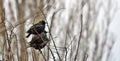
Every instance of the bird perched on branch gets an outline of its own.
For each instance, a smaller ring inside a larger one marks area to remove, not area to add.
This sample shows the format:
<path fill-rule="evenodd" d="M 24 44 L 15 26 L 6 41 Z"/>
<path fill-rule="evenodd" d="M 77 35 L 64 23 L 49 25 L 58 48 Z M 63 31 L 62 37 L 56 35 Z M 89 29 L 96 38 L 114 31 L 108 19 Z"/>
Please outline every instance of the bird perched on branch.
<path fill-rule="evenodd" d="M 47 37 L 46 32 L 42 32 L 41 34 L 34 35 L 31 41 L 29 43 L 31 48 L 32 47 L 36 49 L 40 49 L 39 50 L 46 46 L 46 45 L 49 41 L 49 39 Z"/>
<path fill-rule="evenodd" d="M 34 35 L 39 34 L 44 31 L 46 22 L 42 20 L 43 21 L 38 22 L 40 23 L 35 24 L 32 26 L 31 27 L 27 32 L 29 34 L 25 37 L 27 38 L 32 34 L 36 34 Z"/>

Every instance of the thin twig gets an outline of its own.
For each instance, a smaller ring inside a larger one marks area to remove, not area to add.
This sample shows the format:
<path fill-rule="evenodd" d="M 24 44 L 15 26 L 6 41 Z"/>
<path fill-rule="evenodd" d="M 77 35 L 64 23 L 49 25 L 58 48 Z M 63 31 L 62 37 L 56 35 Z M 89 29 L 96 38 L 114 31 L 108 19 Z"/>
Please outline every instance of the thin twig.
<path fill-rule="evenodd" d="M 61 61 L 61 58 L 56 46 L 56 45 L 51 33 L 49 32 L 50 35 L 54 45 L 56 51 L 60 61 Z M 40 8 L 40 10 L 45 19 L 47 21 L 46 16 L 44 14 L 41 10 Z M 50 28 L 48 24 L 48 21 L 47 24 L 48 29 L 50 30 Z"/>
<path fill-rule="evenodd" d="M 51 53 L 53 57 L 53 60 L 56 61 L 55 58 L 55 57 L 52 51 L 49 46 L 47 46 Z"/>
<path fill-rule="evenodd" d="M 81 38 L 82 40 L 81 36 L 82 38 L 82 13 L 81 15 L 81 26 L 80 31 L 79 38 L 77 46 L 77 49 L 74 61 L 76 61 L 79 49 Z"/>
<path fill-rule="evenodd" d="M 40 48 L 39 51 L 43 57 L 45 61 L 47 61 Z"/>

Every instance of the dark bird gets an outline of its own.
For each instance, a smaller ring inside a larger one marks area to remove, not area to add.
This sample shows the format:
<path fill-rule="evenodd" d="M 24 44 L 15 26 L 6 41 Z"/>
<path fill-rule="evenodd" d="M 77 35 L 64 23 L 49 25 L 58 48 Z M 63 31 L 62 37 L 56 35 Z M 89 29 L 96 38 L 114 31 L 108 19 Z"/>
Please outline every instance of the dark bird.
<path fill-rule="evenodd" d="M 46 33 L 44 32 L 40 33 L 42 34 L 34 35 L 31 41 L 29 43 L 31 48 L 32 47 L 36 49 L 40 49 L 39 50 L 45 47 L 49 40 L 47 37 Z"/>
<path fill-rule="evenodd" d="M 27 32 L 29 34 L 25 37 L 27 38 L 32 34 L 36 34 L 34 35 L 39 34 L 44 31 L 46 22 L 44 21 L 40 21 L 39 23 L 35 24 L 32 26 L 31 27 Z"/>

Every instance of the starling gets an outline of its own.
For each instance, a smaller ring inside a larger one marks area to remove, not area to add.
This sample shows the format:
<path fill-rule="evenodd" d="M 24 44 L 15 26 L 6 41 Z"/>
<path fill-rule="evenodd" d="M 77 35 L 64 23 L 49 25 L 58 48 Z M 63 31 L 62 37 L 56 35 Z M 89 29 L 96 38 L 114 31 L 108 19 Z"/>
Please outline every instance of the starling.
<path fill-rule="evenodd" d="M 32 34 L 36 34 L 34 35 L 39 34 L 44 31 L 46 22 L 42 20 L 43 21 L 38 22 L 40 23 L 35 24 L 32 26 L 31 27 L 27 32 L 29 34 L 25 37 L 27 38 Z"/>
<path fill-rule="evenodd" d="M 47 37 L 46 33 L 44 32 L 40 33 L 42 34 L 34 35 L 31 41 L 29 43 L 31 48 L 32 47 L 36 49 L 43 49 L 41 48 L 45 47 L 49 40 Z"/>

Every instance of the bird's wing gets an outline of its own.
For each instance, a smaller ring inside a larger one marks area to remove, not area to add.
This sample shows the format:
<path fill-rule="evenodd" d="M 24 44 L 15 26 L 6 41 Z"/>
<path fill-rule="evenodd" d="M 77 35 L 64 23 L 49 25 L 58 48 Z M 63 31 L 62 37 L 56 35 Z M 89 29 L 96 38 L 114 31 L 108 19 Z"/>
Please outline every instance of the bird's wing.
<path fill-rule="evenodd" d="M 32 26 L 30 28 L 27 32 L 28 33 L 32 31 L 34 30 L 32 29 L 36 29 L 34 28 L 38 27 L 39 24 L 37 24 L 39 23 L 35 24 Z"/>

